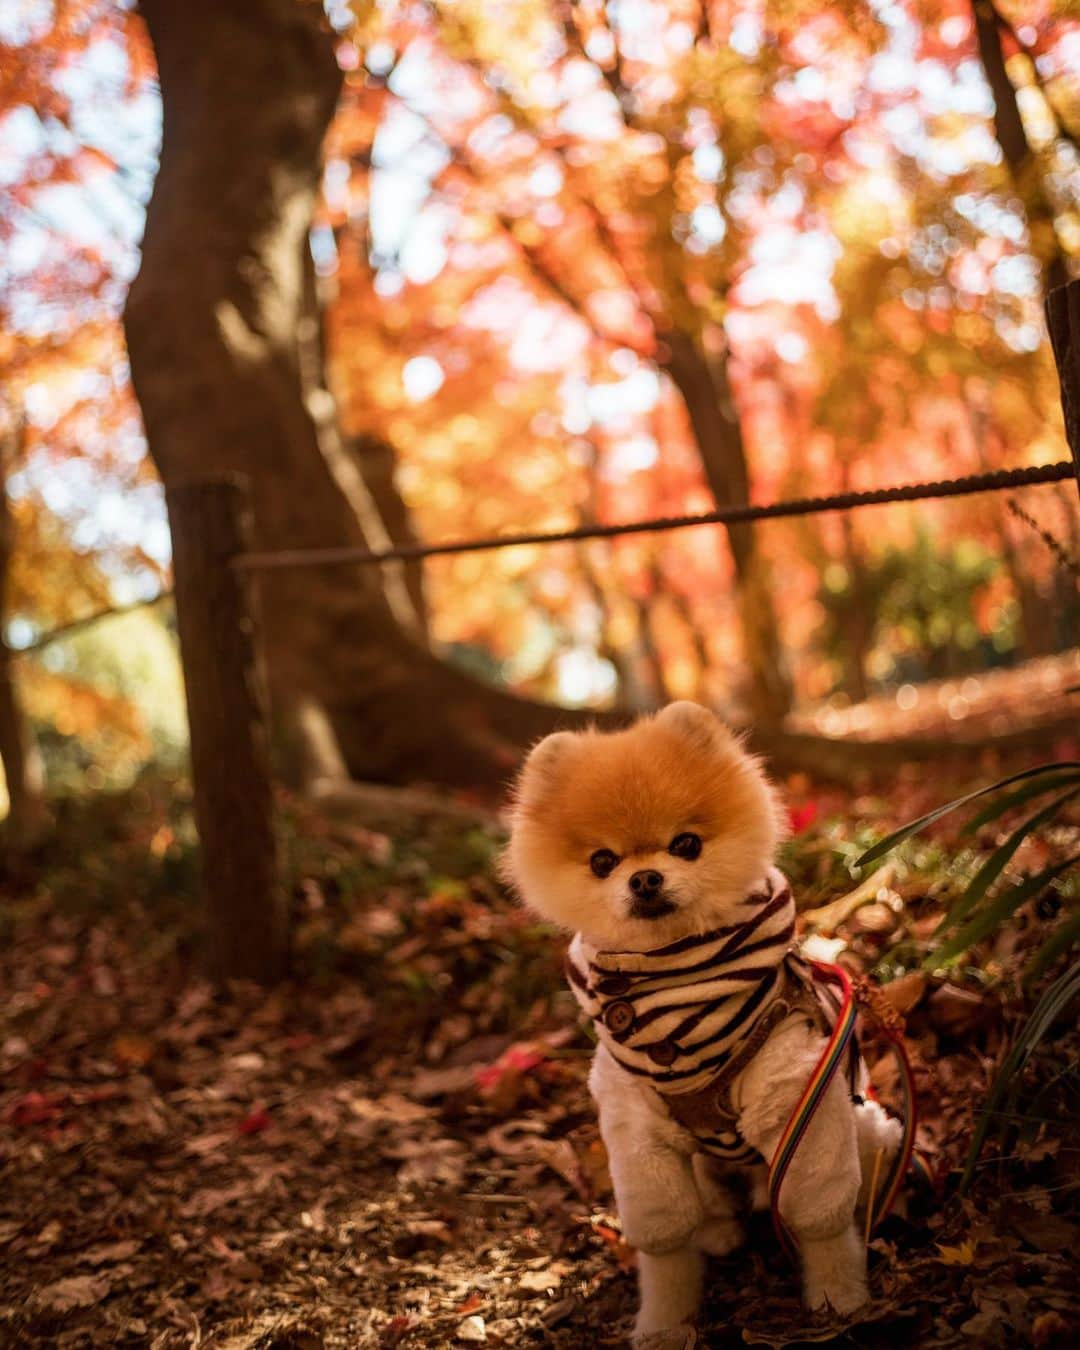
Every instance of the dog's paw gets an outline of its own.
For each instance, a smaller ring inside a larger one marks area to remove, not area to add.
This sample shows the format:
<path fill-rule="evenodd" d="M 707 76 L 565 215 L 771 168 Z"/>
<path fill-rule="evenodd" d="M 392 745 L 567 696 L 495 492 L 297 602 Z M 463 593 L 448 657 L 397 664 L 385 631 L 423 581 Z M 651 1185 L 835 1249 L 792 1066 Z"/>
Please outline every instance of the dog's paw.
<path fill-rule="evenodd" d="M 865 1277 L 855 1272 L 841 1274 L 834 1272 L 825 1280 L 815 1280 L 808 1277 L 804 1284 L 804 1302 L 811 1311 L 829 1310 L 842 1317 L 848 1317 L 869 1302 L 869 1294 Z"/>
<path fill-rule="evenodd" d="M 695 1234 L 695 1243 L 700 1250 L 715 1257 L 724 1257 L 739 1248 L 745 1240 L 745 1231 L 741 1222 L 729 1217 L 706 1218 Z"/>
<path fill-rule="evenodd" d="M 691 1350 L 699 1344 L 698 1332 L 691 1326 L 684 1324 L 656 1331 L 634 1331 L 631 1342 L 633 1350 Z"/>
<path fill-rule="evenodd" d="M 829 1309 L 845 1318 L 867 1303 L 866 1252 L 853 1223 L 841 1233 L 826 1239 L 805 1239 L 802 1246 L 804 1303 L 811 1310 Z"/>

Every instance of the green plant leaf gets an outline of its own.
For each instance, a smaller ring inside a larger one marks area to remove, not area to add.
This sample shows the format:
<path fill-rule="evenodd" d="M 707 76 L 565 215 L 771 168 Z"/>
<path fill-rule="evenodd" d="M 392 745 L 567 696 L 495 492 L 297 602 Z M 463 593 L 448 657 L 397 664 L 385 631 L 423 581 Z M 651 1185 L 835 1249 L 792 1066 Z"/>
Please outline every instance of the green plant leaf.
<path fill-rule="evenodd" d="M 1026 988 L 1030 988 L 1053 963 L 1074 945 L 1080 942 L 1080 912 L 1071 915 L 1058 925 L 1036 952 L 1025 969 L 1023 981 Z"/>
<path fill-rule="evenodd" d="M 1080 781 L 1080 770 L 1054 771 L 1048 768 L 1046 780 L 1036 780 L 1010 793 L 1005 794 L 979 812 L 962 827 L 961 835 L 969 835 L 975 833 L 979 828 L 1032 798 L 1042 795 L 1056 788 Z"/>
<path fill-rule="evenodd" d="M 1033 1049 L 1037 1046 L 1058 1016 L 1080 992 L 1080 961 L 1077 961 L 1045 991 L 996 1073 L 984 1105 L 977 1120 L 959 1188 L 962 1194 L 969 1185 L 990 1125 L 1004 1096 L 1016 1080 Z"/>
<path fill-rule="evenodd" d="M 945 815 L 971 802 L 1016 782 L 1029 779 L 1055 770 L 1080 769 L 1080 761 L 1064 761 L 1038 766 L 1015 774 L 953 800 L 931 811 L 895 831 L 863 853 L 856 861 L 855 865 L 861 867 L 883 856 L 905 840 Z"/>
<path fill-rule="evenodd" d="M 1020 905 L 1037 893 L 1052 880 L 1080 861 L 1080 852 L 1062 862 L 1048 867 L 1001 892 L 943 945 L 926 957 L 923 963 L 923 970 L 933 970 L 953 960 L 990 933 L 1015 911 Z"/>
<path fill-rule="evenodd" d="M 1056 814 L 1059 808 L 1080 793 L 1080 785 L 1057 796 L 1016 827 L 1003 843 L 996 849 L 977 871 L 960 897 L 956 900 L 935 931 L 935 936 L 945 933 L 975 908 L 1001 874 L 1009 861 L 1027 837 Z"/>

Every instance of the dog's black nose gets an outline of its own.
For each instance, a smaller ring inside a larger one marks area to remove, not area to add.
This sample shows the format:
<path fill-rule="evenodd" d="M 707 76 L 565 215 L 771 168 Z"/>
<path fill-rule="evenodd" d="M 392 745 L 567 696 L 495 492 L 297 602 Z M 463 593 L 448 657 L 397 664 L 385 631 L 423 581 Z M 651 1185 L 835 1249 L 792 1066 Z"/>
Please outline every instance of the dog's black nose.
<path fill-rule="evenodd" d="M 661 873 L 650 868 L 633 873 L 629 879 L 629 888 L 634 895 L 641 898 L 649 897 L 656 894 L 661 889 L 664 879 Z"/>

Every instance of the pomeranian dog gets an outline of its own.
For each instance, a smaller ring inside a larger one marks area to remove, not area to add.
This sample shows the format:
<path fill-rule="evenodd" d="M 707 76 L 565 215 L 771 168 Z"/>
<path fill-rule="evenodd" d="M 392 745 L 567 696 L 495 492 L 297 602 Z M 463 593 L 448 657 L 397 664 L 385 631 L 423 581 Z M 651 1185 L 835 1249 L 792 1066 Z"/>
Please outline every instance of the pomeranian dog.
<path fill-rule="evenodd" d="M 590 1076 L 625 1238 L 638 1252 L 640 1306 L 634 1344 L 681 1344 L 703 1296 L 703 1253 L 726 1255 L 743 1241 L 740 1212 L 727 1183 L 734 1170 L 769 1161 L 825 1045 L 829 1023 L 793 956 L 794 906 L 788 884 L 772 863 L 784 829 L 781 807 L 758 762 L 708 709 L 679 701 L 619 732 L 553 733 L 532 749 L 516 786 L 504 872 L 528 908 L 573 934 L 566 967 L 571 990 L 593 1021 L 599 1042 Z M 855 1221 L 864 1174 L 878 1149 L 896 1152 L 901 1128 L 873 1103 L 863 1103 L 837 1073 L 796 1152 L 781 1190 L 780 1211 L 801 1252 L 804 1302 L 849 1315 L 867 1300 L 866 1255 Z"/>

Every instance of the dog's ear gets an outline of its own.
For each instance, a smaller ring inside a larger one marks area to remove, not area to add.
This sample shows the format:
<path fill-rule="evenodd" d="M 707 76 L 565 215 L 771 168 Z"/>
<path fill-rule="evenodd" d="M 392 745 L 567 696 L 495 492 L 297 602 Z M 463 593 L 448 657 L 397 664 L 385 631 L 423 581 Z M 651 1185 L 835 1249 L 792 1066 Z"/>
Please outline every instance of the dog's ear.
<path fill-rule="evenodd" d="M 712 711 L 702 705 L 686 700 L 680 700 L 670 704 L 657 715 L 657 724 L 673 731 L 695 746 L 705 749 L 715 746 L 717 742 L 729 734 L 726 727 Z"/>
<path fill-rule="evenodd" d="M 528 755 L 519 775 L 516 794 L 519 801 L 525 800 L 551 786 L 578 738 L 573 732 L 557 732 L 549 735 L 536 744 Z"/>

